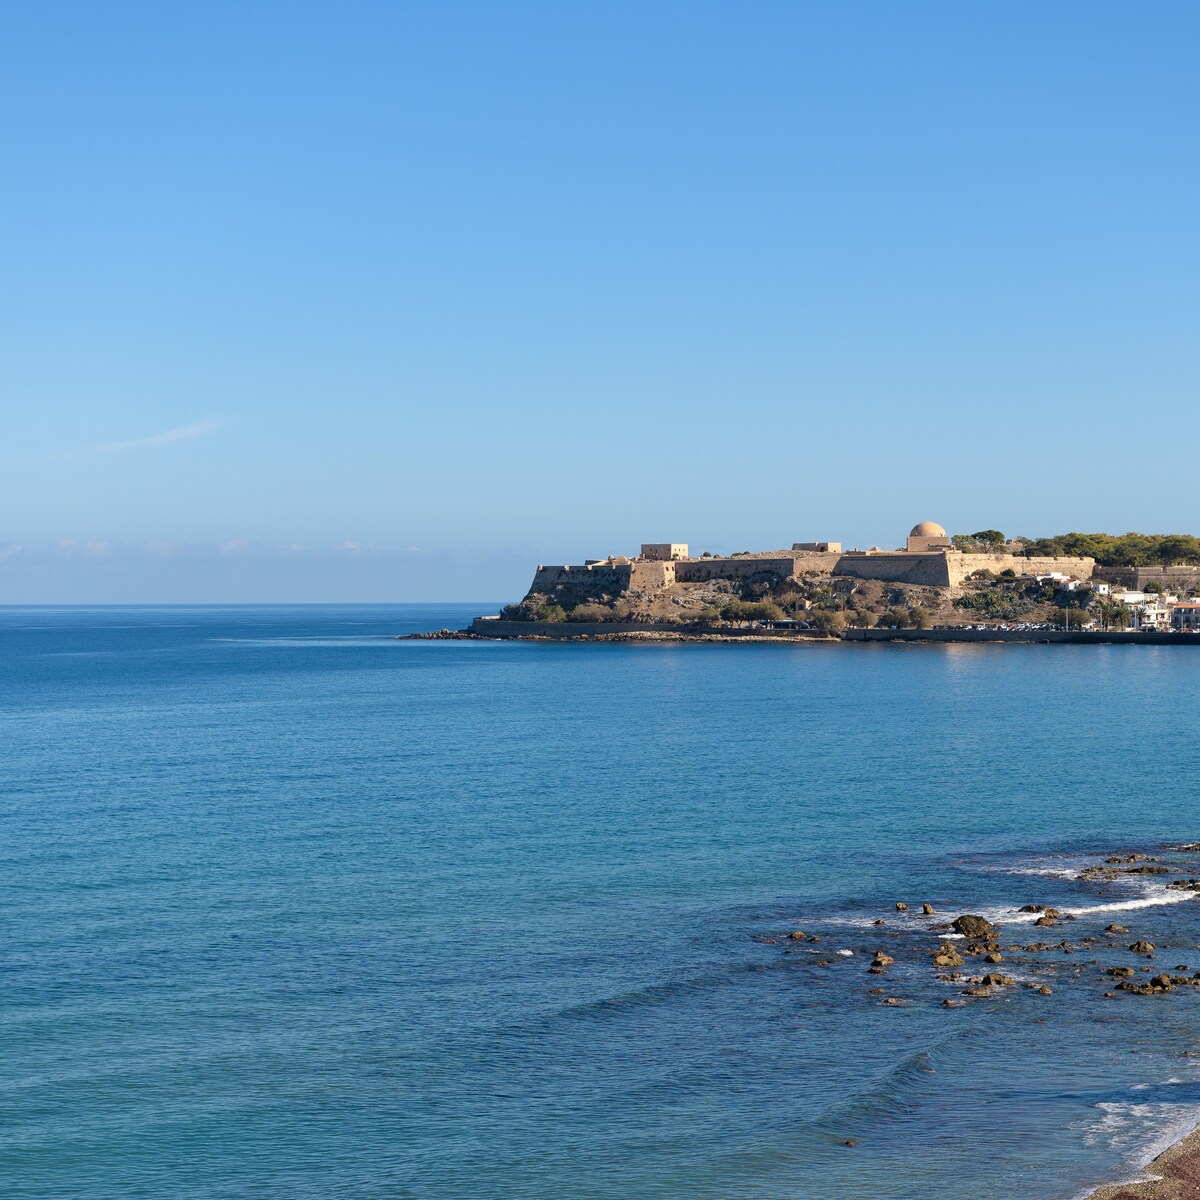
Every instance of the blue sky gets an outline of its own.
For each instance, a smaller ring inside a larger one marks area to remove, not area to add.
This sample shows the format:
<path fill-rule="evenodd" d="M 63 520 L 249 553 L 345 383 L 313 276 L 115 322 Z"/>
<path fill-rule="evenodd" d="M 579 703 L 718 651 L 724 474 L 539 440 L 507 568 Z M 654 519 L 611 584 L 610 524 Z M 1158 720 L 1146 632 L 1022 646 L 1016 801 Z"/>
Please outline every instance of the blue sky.
<path fill-rule="evenodd" d="M 712 551 L 775 547 L 813 538 L 895 545 L 918 519 L 1031 534 L 1088 529 L 1200 532 L 1194 471 L 1197 419 L 1199 10 L 1188 4 L 793 3 L 6 5 L 0 20 L 4 288 L 0 290 L 0 602 L 509 599 L 522 593 L 534 564 L 631 551 L 641 540 L 683 540 Z"/>

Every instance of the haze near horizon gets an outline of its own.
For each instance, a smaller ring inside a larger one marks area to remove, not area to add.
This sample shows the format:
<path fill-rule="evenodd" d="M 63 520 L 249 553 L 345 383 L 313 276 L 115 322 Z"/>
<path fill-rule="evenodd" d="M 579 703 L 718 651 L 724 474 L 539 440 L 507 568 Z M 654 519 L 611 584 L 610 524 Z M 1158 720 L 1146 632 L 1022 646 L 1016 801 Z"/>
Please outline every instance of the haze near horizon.
<path fill-rule="evenodd" d="M 717 552 L 778 547 L 803 539 L 896 546 L 916 521 L 1034 536 L 1079 530 L 1200 532 L 1191 468 L 1199 371 L 1191 349 L 1197 317 L 1196 9 L 1183 5 L 830 5 L 390 5 L 68 4 L 7 10 L 3 161 L 8 212 L 0 237 L 7 273 L 0 368 L 8 434 L 0 443 L 0 603 L 517 599 L 538 561 L 579 561 L 670 539 Z"/>

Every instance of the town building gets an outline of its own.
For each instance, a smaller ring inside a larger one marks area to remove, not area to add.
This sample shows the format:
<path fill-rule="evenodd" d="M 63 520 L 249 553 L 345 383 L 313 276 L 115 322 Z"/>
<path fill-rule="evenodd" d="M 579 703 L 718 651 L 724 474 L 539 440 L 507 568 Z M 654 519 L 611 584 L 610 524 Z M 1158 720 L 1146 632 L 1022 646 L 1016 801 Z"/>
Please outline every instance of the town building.
<path fill-rule="evenodd" d="M 1200 603 L 1191 602 L 1172 604 L 1170 611 L 1170 624 L 1173 629 L 1180 631 L 1200 630 Z"/>

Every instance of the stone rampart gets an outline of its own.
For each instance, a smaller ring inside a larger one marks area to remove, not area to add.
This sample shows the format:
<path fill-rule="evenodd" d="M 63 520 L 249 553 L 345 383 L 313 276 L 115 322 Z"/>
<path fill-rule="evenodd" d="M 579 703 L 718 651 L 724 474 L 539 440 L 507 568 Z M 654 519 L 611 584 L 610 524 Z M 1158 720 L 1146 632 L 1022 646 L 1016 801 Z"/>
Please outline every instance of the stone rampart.
<path fill-rule="evenodd" d="M 986 569 L 998 574 L 1009 568 L 1019 575 L 1060 573 L 1081 579 L 1091 579 L 1095 569 L 1095 559 L 1088 557 L 1029 557 L 1000 554 L 967 554 L 955 551 L 947 555 L 951 583 L 956 586 L 976 571 Z"/>
<path fill-rule="evenodd" d="M 834 570 L 833 575 L 888 582 L 947 587 L 951 582 L 947 554 L 940 552 L 927 553 L 897 552 L 893 553 L 853 553 L 842 555 Z"/>
<path fill-rule="evenodd" d="M 808 573 L 826 574 L 831 573 L 839 558 L 838 554 L 796 553 L 776 556 L 744 556 L 725 558 L 692 559 L 674 564 L 676 580 L 682 583 L 698 583 L 721 579 L 744 581 L 757 580 L 784 580 Z"/>
<path fill-rule="evenodd" d="M 1111 584 L 1136 591 L 1144 591 L 1147 584 L 1156 582 L 1166 591 L 1176 592 L 1200 587 L 1200 565 L 1172 565 L 1166 566 L 1132 567 L 1097 567 L 1095 573 L 1096 577 Z"/>
<path fill-rule="evenodd" d="M 953 551 L 875 553 L 851 553 L 842 556 L 833 574 L 888 582 L 941 587 L 958 587 L 974 572 L 987 569 L 996 574 L 1009 569 L 1018 574 L 1045 574 L 1059 572 L 1083 579 L 1091 579 L 1095 566 L 1094 559 L 1079 557 L 1024 557 L 1002 554 L 969 554 Z"/>

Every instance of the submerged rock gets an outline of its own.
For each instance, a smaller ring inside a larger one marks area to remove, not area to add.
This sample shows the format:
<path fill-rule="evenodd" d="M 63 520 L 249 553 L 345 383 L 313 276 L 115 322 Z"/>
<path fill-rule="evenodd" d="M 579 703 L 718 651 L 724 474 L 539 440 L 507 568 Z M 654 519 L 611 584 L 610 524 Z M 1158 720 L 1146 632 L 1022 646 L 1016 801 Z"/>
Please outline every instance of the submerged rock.
<path fill-rule="evenodd" d="M 1114 923 L 1105 927 L 1105 932 L 1113 934 L 1125 933 L 1129 932 L 1128 928 L 1119 924 Z"/>

